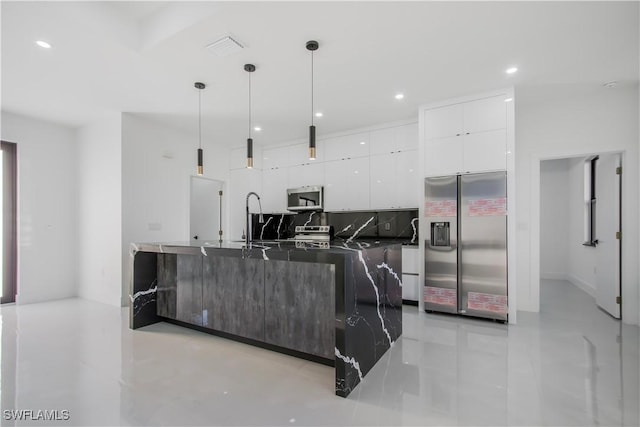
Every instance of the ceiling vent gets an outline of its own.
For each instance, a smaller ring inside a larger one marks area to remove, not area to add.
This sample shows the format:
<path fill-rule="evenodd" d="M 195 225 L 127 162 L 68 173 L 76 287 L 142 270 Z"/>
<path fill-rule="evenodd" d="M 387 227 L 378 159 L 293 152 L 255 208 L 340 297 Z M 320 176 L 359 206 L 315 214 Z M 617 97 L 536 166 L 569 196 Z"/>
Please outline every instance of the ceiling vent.
<path fill-rule="evenodd" d="M 229 36 L 226 36 L 206 46 L 209 51 L 217 56 L 222 57 L 228 56 L 235 53 L 241 51 L 244 47 L 243 45 L 233 38 Z"/>

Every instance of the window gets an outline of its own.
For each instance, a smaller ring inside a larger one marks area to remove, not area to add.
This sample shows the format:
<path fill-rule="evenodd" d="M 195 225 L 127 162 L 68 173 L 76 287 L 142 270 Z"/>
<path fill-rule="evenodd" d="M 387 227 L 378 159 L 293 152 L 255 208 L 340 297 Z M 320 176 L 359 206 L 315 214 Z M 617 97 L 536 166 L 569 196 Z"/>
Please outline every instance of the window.
<path fill-rule="evenodd" d="M 595 220 L 596 210 L 596 170 L 598 155 L 585 160 L 584 165 L 584 241 L 583 245 L 595 247 L 598 242 L 596 238 Z"/>

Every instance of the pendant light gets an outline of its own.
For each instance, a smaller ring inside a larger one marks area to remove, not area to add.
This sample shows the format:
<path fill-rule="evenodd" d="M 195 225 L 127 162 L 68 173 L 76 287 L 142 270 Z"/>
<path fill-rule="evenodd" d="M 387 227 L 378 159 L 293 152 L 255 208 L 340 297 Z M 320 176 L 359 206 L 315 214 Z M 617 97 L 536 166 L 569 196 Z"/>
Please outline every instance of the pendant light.
<path fill-rule="evenodd" d="M 201 120 L 202 116 L 201 111 L 201 96 L 202 90 L 206 87 L 204 83 L 196 82 L 193 86 L 198 89 L 199 96 L 198 119 L 199 147 L 197 151 L 197 174 L 201 176 L 203 175 L 203 154 L 201 134 Z"/>
<path fill-rule="evenodd" d="M 251 137 L 252 133 L 251 110 L 252 105 L 251 100 L 251 75 L 256 69 L 255 65 L 251 64 L 244 64 L 244 70 L 248 72 L 248 86 L 249 108 L 249 130 L 247 142 L 247 168 L 249 169 L 253 168 L 253 140 Z"/>
<path fill-rule="evenodd" d="M 316 160 L 316 130 L 314 124 L 314 76 L 313 55 L 314 51 L 318 49 L 319 45 L 317 41 L 310 40 L 306 43 L 306 47 L 311 53 L 311 125 L 309 128 L 309 160 Z"/>

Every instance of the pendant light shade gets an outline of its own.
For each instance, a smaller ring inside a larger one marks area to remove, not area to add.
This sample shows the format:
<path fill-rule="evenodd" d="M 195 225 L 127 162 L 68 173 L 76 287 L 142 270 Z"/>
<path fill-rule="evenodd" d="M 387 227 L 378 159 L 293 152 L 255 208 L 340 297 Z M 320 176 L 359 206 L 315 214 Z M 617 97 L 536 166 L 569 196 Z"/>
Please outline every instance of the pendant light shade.
<path fill-rule="evenodd" d="M 198 89 L 199 97 L 198 96 L 199 101 L 198 106 L 198 127 L 199 143 L 199 147 L 197 151 L 197 174 L 201 176 L 203 173 L 203 154 L 201 132 L 201 121 L 202 117 L 201 110 L 201 94 L 203 89 L 205 89 L 206 85 L 200 82 L 195 82 L 194 87 Z"/>
<path fill-rule="evenodd" d="M 311 124 L 309 128 L 309 160 L 316 160 L 316 129 L 314 123 L 314 72 L 313 55 L 314 51 L 318 49 L 319 45 L 317 41 L 311 40 L 306 43 L 306 47 L 311 53 Z"/>
<path fill-rule="evenodd" d="M 251 136 L 252 134 L 252 117 L 251 88 L 251 75 L 256 69 L 255 65 L 251 64 L 244 64 L 244 70 L 249 73 L 248 76 L 248 95 L 249 107 L 248 111 L 249 123 L 248 122 L 249 128 L 247 143 L 247 168 L 253 168 L 253 140 Z"/>

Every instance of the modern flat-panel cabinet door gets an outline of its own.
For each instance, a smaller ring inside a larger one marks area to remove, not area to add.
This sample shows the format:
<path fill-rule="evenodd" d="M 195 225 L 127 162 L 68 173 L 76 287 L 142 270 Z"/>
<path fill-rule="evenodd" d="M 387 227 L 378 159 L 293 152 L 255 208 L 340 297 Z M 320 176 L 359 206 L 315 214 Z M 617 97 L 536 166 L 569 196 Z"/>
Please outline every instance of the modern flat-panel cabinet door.
<path fill-rule="evenodd" d="M 261 200 L 263 212 L 268 213 L 277 213 L 286 212 L 286 189 L 288 184 L 289 172 L 289 168 L 275 168 L 273 169 L 263 170 L 263 183 L 262 181 L 263 189 L 261 194 Z"/>
<path fill-rule="evenodd" d="M 419 178 L 419 167 L 418 150 L 396 152 L 394 155 L 396 166 L 396 172 L 397 184 L 394 190 L 396 199 L 396 208 L 418 208 L 421 195 L 421 181 Z"/>
<path fill-rule="evenodd" d="M 321 163 L 307 161 L 305 164 L 293 166 L 289 168 L 289 175 L 288 188 L 296 188 L 308 186 L 314 186 L 323 185 L 324 181 L 324 165 Z"/>
<path fill-rule="evenodd" d="M 506 129 L 497 129 L 499 130 L 488 131 L 469 134 L 464 136 L 463 141 L 463 172 L 472 172 L 502 170 L 506 169 Z"/>
<path fill-rule="evenodd" d="M 369 209 L 369 157 L 350 159 L 337 161 L 325 162 L 325 211 L 331 211 L 358 210 L 364 210 Z"/>
<path fill-rule="evenodd" d="M 506 104 L 503 96 L 498 96 L 469 102 L 464 104 L 464 133 L 468 134 L 506 128 Z"/>
<path fill-rule="evenodd" d="M 264 341 L 264 318 L 265 314 L 264 291 L 264 267 L 265 261 L 260 259 L 246 259 L 235 257 L 219 256 L 212 256 L 200 257 L 203 263 L 202 310 L 204 319 L 203 326 L 209 328 L 248 338 Z"/>
<path fill-rule="evenodd" d="M 273 260 L 265 263 L 264 295 L 267 309 L 265 313 L 265 342 L 326 358 L 333 358 L 335 353 L 335 266 L 331 264 L 284 261 Z"/>
<path fill-rule="evenodd" d="M 460 136 L 455 136 L 451 137 L 435 139 L 427 141 L 425 152 L 425 174 L 428 176 L 442 176 L 454 174 L 462 172 L 463 168 L 463 138 Z"/>
<path fill-rule="evenodd" d="M 425 139 L 429 140 L 455 136 L 460 135 L 463 131 L 463 119 L 464 115 L 463 104 L 455 104 L 453 105 L 427 110 L 424 115 Z"/>
<path fill-rule="evenodd" d="M 390 209 L 398 206 L 398 194 L 397 157 L 397 153 L 389 153 L 385 154 L 374 155 L 370 157 L 370 205 L 371 209 Z"/>

